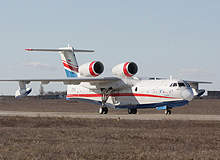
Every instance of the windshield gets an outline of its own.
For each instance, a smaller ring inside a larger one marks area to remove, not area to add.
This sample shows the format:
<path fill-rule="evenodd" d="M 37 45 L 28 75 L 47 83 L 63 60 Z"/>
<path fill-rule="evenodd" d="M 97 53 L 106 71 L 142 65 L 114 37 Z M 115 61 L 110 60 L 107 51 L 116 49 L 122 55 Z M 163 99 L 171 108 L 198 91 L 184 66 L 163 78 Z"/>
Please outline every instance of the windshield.
<path fill-rule="evenodd" d="M 169 86 L 172 87 L 177 87 L 178 86 L 177 83 L 173 83 Z"/>
<path fill-rule="evenodd" d="M 181 82 L 178 83 L 179 87 L 185 87 L 185 84 Z"/>
<path fill-rule="evenodd" d="M 169 86 L 172 87 L 186 87 L 186 85 L 188 88 L 188 85 L 187 85 L 186 84 L 182 82 L 177 82 L 179 83 L 173 83 Z"/>

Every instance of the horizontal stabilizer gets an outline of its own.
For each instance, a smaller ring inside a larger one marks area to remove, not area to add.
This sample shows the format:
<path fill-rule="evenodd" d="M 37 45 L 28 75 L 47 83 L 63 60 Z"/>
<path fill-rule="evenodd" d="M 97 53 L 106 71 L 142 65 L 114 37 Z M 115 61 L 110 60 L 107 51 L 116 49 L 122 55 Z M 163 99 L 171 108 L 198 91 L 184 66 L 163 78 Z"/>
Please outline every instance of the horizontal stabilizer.
<path fill-rule="evenodd" d="M 67 48 L 51 49 L 35 49 L 29 48 L 24 50 L 27 51 L 39 51 L 42 52 L 40 51 L 45 52 L 66 52 L 64 51 L 71 52 L 94 52 L 94 50 L 83 50 L 75 49 L 71 47 L 67 47 Z"/>

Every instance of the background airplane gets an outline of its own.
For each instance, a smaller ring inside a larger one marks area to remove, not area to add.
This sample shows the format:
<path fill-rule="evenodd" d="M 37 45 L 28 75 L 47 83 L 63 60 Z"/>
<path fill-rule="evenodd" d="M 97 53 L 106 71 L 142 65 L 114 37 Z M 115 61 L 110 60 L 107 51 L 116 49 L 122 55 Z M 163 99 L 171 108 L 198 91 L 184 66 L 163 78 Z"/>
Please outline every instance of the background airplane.
<path fill-rule="evenodd" d="M 134 77 L 138 70 L 137 64 L 133 62 L 127 62 L 116 65 L 112 70 L 112 74 L 116 77 L 98 77 L 104 72 L 104 66 L 102 62 L 98 61 L 93 61 L 79 66 L 74 53 L 95 52 L 92 50 L 79 50 L 69 46 L 68 47 L 56 49 L 24 49 L 27 51 L 52 52 L 59 52 L 60 54 L 67 78 L 65 79 L 26 79 L 0 80 L 3 81 L 19 81 L 19 89 L 16 91 L 15 96 L 17 98 L 26 96 L 31 93 L 32 89 L 25 86 L 32 81 L 38 81 L 42 84 L 47 84 L 50 82 L 63 82 L 67 87 L 67 94 L 66 99 L 77 99 L 100 105 L 99 112 L 101 114 L 107 114 L 109 107 L 120 109 L 128 109 L 128 114 L 137 114 L 137 109 L 148 108 L 155 108 L 159 110 L 164 109 L 166 114 L 171 114 L 171 109 L 175 107 L 183 106 L 187 104 L 196 96 L 200 96 L 206 91 L 202 90 L 198 90 L 198 83 L 211 83 L 209 82 L 187 81 L 182 80 L 155 78 L 146 79 L 144 80 Z M 193 89 L 190 84 L 194 86 Z"/>

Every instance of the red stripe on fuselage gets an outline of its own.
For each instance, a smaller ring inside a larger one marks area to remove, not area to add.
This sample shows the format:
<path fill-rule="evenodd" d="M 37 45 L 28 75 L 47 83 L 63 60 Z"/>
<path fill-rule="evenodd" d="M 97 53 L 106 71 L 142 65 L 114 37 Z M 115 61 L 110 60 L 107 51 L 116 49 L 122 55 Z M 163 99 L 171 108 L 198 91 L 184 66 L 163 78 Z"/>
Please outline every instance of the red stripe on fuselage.
<path fill-rule="evenodd" d="M 162 96 L 156 95 L 147 94 L 131 93 L 113 93 L 115 94 L 110 94 L 110 96 L 117 97 L 123 96 L 121 97 L 129 96 L 144 97 L 151 97 L 158 98 L 162 98 L 177 99 L 173 97 Z M 67 98 L 82 97 L 102 97 L 102 94 L 69 94 L 68 93 Z"/>

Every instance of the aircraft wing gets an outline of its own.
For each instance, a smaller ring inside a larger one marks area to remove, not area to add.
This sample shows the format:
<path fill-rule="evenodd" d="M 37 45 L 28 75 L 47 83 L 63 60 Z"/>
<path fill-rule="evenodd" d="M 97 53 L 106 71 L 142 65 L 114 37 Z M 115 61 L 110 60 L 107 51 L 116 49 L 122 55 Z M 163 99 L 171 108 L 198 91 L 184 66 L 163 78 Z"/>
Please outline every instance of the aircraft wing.
<path fill-rule="evenodd" d="M 203 89 L 199 89 L 199 84 L 212 84 L 212 82 L 200 81 L 195 81 L 183 80 L 188 83 L 189 83 L 193 90 L 194 97 L 195 96 L 199 97 L 202 96 L 205 92 L 205 90 Z"/>
<path fill-rule="evenodd" d="M 74 84 L 76 85 L 81 83 L 82 82 L 88 82 L 94 84 L 106 83 L 113 82 L 121 80 L 120 78 L 114 77 L 101 77 L 99 78 L 73 78 L 57 79 L 1 79 L 0 81 L 15 82 L 24 82 L 25 84 L 29 84 L 31 82 L 41 82 L 43 84 L 47 84 L 51 82 L 62 82 L 66 85 Z"/>
<path fill-rule="evenodd" d="M 202 81 L 195 81 L 183 80 L 188 83 L 192 83 L 205 84 L 212 84 L 212 82 Z"/>
<path fill-rule="evenodd" d="M 199 84 L 212 84 L 212 82 L 200 81 L 195 81 L 183 80 L 188 83 L 189 83 L 191 87 L 197 90 L 199 89 Z"/>
<path fill-rule="evenodd" d="M 82 82 L 86 82 L 90 84 L 91 85 L 86 85 L 85 83 L 85 87 L 90 87 L 87 89 L 95 89 L 93 90 L 99 89 L 103 87 L 113 87 L 118 88 L 118 82 L 120 83 L 122 82 L 120 78 L 112 77 L 102 77 L 98 78 L 75 78 L 57 79 L 4 79 L 0 80 L 1 83 L 1 81 L 10 82 L 19 82 L 19 89 L 16 91 L 15 96 L 17 98 L 26 96 L 33 90 L 30 88 L 28 88 L 25 86 L 31 82 L 41 82 L 41 84 L 47 84 L 51 82 L 62 82 L 66 85 L 77 85 L 81 83 Z"/>

